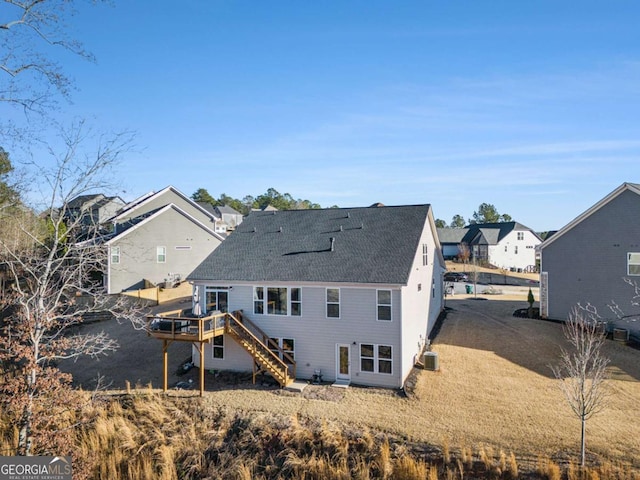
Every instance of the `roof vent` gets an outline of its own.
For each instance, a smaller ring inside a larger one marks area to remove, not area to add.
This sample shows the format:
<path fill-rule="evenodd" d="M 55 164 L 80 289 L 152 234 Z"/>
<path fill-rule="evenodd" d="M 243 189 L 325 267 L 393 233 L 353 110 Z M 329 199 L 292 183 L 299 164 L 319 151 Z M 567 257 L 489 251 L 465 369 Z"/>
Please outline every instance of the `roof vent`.
<path fill-rule="evenodd" d="M 283 232 L 283 228 L 284 227 L 280 226 L 278 231 L 280 232 L 278 233 L 282 233 Z"/>
<path fill-rule="evenodd" d="M 341 224 L 339 230 L 341 232 L 343 231 L 343 227 Z"/>
<path fill-rule="evenodd" d="M 335 239 L 336 238 L 332 237 L 330 239 L 331 244 L 330 247 L 330 251 L 333 252 L 335 248 Z"/>
<path fill-rule="evenodd" d="M 346 218 L 350 218 L 350 212 L 347 212 L 346 217 Z"/>

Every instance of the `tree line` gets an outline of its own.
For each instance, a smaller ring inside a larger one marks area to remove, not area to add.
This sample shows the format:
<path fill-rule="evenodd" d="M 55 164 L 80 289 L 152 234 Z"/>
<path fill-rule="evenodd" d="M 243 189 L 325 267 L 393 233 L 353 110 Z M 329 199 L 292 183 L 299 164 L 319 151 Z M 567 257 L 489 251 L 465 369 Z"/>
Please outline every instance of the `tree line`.
<path fill-rule="evenodd" d="M 245 196 L 241 200 L 227 195 L 223 193 L 216 199 L 204 188 L 199 188 L 193 193 L 191 197 L 194 201 L 207 203 L 215 207 L 226 205 L 245 215 L 246 215 L 252 210 L 257 209 L 262 210 L 269 206 L 282 210 L 321 209 L 321 205 L 306 199 L 296 199 L 288 193 L 281 194 L 274 188 L 270 188 L 264 193 L 255 197 L 250 195 Z M 339 208 L 335 205 L 330 208 Z"/>
<path fill-rule="evenodd" d="M 481 203 L 478 208 L 473 214 L 471 218 L 466 221 L 462 215 L 457 214 L 452 217 L 452 221 L 448 224 L 443 219 L 436 219 L 435 222 L 437 228 L 463 228 L 467 225 L 478 224 L 493 223 L 512 222 L 513 218 L 507 213 L 500 214 L 497 209 L 493 204 Z"/>

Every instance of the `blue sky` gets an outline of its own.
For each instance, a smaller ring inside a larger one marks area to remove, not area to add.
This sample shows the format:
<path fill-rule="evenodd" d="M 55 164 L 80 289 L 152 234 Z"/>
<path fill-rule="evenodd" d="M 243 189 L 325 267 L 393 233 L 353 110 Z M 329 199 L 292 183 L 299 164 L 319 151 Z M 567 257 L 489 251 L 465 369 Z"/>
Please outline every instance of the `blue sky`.
<path fill-rule="evenodd" d="M 119 173 L 126 200 L 171 184 L 189 195 L 202 186 L 215 196 L 223 193 L 240 198 L 265 192 L 269 187 L 328 206 L 366 206 L 378 201 L 388 205 L 432 203 L 436 217 L 449 222 L 456 213 L 469 219 L 480 203 L 490 203 L 527 226 L 540 231 L 560 228 L 625 181 L 640 183 L 640 2 L 627 1 L 343 1 L 115 1 L 113 6 L 84 7 L 73 21 L 75 34 L 97 58 L 96 65 L 66 56 L 62 60 L 77 86 L 72 105 L 63 107 L 69 116 L 88 117 L 96 129 L 130 129 L 136 131 L 138 152 L 129 153 Z"/>

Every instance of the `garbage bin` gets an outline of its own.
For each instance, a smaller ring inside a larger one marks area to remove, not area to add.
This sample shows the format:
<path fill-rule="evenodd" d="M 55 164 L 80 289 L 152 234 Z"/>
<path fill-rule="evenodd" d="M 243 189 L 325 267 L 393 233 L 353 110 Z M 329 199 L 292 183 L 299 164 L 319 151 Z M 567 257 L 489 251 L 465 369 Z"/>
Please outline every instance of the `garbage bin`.
<path fill-rule="evenodd" d="M 465 287 L 467 295 L 468 294 L 469 294 L 473 293 L 473 289 L 472 285 L 467 284 Z"/>

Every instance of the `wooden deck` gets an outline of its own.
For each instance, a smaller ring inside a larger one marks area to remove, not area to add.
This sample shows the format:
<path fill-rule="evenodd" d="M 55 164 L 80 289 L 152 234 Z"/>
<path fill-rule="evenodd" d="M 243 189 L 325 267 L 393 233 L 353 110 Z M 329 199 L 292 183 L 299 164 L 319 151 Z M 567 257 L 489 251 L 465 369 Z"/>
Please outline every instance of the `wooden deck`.
<path fill-rule="evenodd" d="M 147 331 L 150 336 L 159 339 L 176 341 L 197 342 L 206 342 L 219 335 L 224 334 L 225 324 L 225 314 L 219 312 L 204 316 L 194 316 L 190 309 L 185 310 L 175 310 L 147 316 Z"/>
<path fill-rule="evenodd" d="M 147 335 L 163 341 L 163 367 L 164 377 L 163 390 L 167 392 L 168 362 L 168 347 L 173 341 L 191 342 L 200 354 L 200 396 L 204 394 L 204 386 L 205 344 L 210 342 L 213 338 L 219 335 L 227 334 L 247 351 L 254 358 L 253 377 L 254 384 L 258 373 L 267 371 L 283 388 L 295 380 L 296 370 L 296 364 L 293 358 L 256 325 L 243 315 L 242 311 L 236 311 L 231 314 L 217 311 L 207 315 L 198 316 L 193 314 L 191 309 L 169 311 L 147 316 Z"/>

